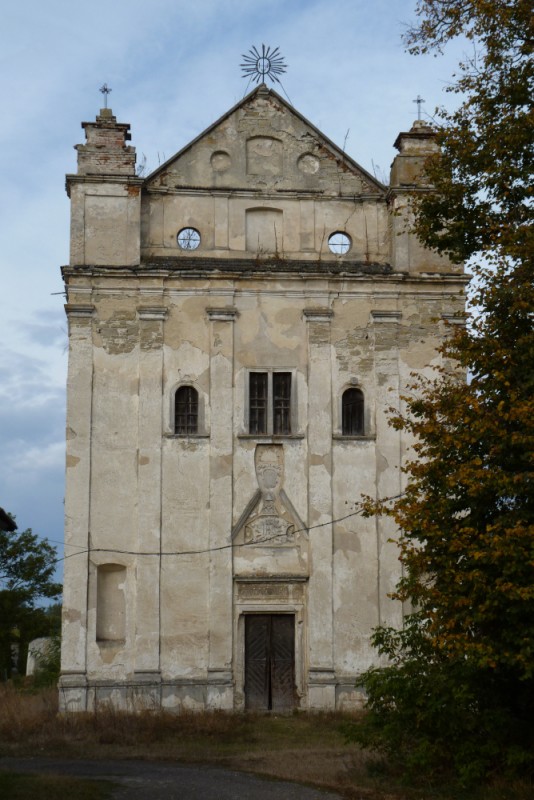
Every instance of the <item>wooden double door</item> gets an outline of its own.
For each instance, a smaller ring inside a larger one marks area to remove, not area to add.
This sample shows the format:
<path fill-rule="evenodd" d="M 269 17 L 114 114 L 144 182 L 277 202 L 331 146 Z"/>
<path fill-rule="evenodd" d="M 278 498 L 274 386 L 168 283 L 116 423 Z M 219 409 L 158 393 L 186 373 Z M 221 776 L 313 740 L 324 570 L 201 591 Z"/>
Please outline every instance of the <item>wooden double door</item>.
<path fill-rule="evenodd" d="M 291 614 L 250 614 L 245 616 L 245 708 L 257 710 L 289 710 L 295 706 L 295 617 Z"/>

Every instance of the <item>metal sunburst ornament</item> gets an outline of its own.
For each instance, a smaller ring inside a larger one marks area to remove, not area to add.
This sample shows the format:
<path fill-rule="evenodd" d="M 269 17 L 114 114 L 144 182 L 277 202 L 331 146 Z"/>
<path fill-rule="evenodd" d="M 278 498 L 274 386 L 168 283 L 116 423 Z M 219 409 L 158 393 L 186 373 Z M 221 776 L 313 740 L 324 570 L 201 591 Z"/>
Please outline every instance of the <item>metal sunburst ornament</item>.
<path fill-rule="evenodd" d="M 242 71 L 244 77 L 259 84 L 264 82 L 267 76 L 271 81 L 281 83 L 277 76 L 286 72 L 287 66 L 277 47 L 272 51 L 269 46 L 261 45 L 261 54 L 254 45 L 247 54 L 243 54 L 244 63 L 240 64 Z"/>

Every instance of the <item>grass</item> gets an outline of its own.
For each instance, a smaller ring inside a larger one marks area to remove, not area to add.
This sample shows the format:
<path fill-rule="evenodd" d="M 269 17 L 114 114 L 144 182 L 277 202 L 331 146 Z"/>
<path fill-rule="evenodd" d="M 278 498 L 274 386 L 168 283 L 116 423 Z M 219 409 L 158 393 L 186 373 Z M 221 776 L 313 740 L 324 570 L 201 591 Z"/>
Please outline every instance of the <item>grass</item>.
<path fill-rule="evenodd" d="M 113 785 L 106 782 L 68 778 L 60 776 L 24 775 L 0 771 L 0 797 L 12 800 L 52 800 L 64 800 L 68 797 L 74 797 L 78 800 L 106 800 L 110 795 Z"/>
<path fill-rule="evenodd" d="M 49 689 L 36 692 L 20 691 L 7 684 L 0 684 L 0 756 L 33 756 L 93 759 L 134 759 L 179 761 L 193 763 L 207 763 L 303 783 L 337 791 L 349 800 L 428 800 L 435 798 L 463 798 L 458 794 L 430 791 L 429 786 L 406 790 L 377 757 L 363 751 L 355 744 L 346 744 L 341 729 L 343 722 L 356 716 L 340 713 L 296 714 L 287 716 L 214 712 L 185 712 L 178 714 L 159 712 L 122 713 L 105 706 L 90 714 L 58 715 L 57 690 Z M 497 784 L 480 793 L 480 800 L 530 800 L 534 795 L 533 786 Z M 0 797 L 26 797 L 52 798 L 69 795 L 46 795 L 40 788 L 26 795 L 4 793 L 0 783 Z M 106 794 L 82 795 L 76 790 L 72 795 L 81 798 L 104 798 Z M 472 793 L 464 800 L 476 800 Z M 97 787 L 98 791 L 105 792 L 105 787 Z"/>

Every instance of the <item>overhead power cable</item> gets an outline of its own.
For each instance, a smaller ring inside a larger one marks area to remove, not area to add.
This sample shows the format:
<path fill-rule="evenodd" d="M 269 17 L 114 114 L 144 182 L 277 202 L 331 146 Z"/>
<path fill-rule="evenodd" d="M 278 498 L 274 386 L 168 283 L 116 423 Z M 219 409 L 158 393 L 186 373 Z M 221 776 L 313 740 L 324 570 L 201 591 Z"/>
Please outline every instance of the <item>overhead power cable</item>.
<path fill-rule="evenodd" d="M 169 557 L 167 556 L 183 556 L 200 555 L 223 551 L 232 548 L 236 546 L 234 542 L 223 545 L 194 550 L 156 551 L 145 551 L 123 550 L 115 548 L 103 548 L 91 547 L 75 553 L 71 553 L 63 557 L 56 560 L 56 564 L 73 557 L 89 553 L 111 553 L 120 555 Z M 291 535 L 303 532 L 307 532 L 345 521 L 350 518 L 363 514 L 364 508 L 360 509 L 338 518 L 333 519 L 311 526 L 302 528 L 292 531 Z M 253 545 L 260 545 L 280 537 L 278 533 L 253 542 L 246 542 L 237 546 L 241 547 L 245 547 Z M 403 493 L 389 497 L 383 499 L 382 502 L 388 502 L 396 500 L 403 496 Z"/>

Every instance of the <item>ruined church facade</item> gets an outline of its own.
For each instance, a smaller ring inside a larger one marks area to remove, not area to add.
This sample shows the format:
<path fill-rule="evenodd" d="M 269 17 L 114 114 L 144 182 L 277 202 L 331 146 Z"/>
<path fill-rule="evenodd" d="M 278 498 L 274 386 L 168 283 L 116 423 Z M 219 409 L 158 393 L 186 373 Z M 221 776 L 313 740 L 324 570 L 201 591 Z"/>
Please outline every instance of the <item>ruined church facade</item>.
<path fill-rule="evenodd" d="M 436 349 L 461 314 L 462 269 L 423 249 L 406 227 L 408 194 L 421 188 L 421 166 L 435 147 L 431 130 L 419 122 L 397 138 L 390 185 L 384 187 L 273 91 L 263 84 L 147 178 L 137 177 L 128 124 L 119 123 L 108 108 L 83 126 L 87 142 L 77 146 L 78 170 L 66 178 L 72 213 L 70 263 L 64 268 L 69 336 L 64 614 L 60 697 L 63 710 L 85 710 L 107 701 L 124 708 L 323 709 L 353 707 L 361 701 L 357 677 L 377 659 L 369 637 L 376 624 L 402 625 L 402 607 L 388 598 L 401 574 L 391 520 L 361 517 L 359 497 L 392 498 L 403 492 L 402 465 L 411 444 L 388 424 L 389 409 L 399 409 L 411 375 L 440 362 Z"/>

